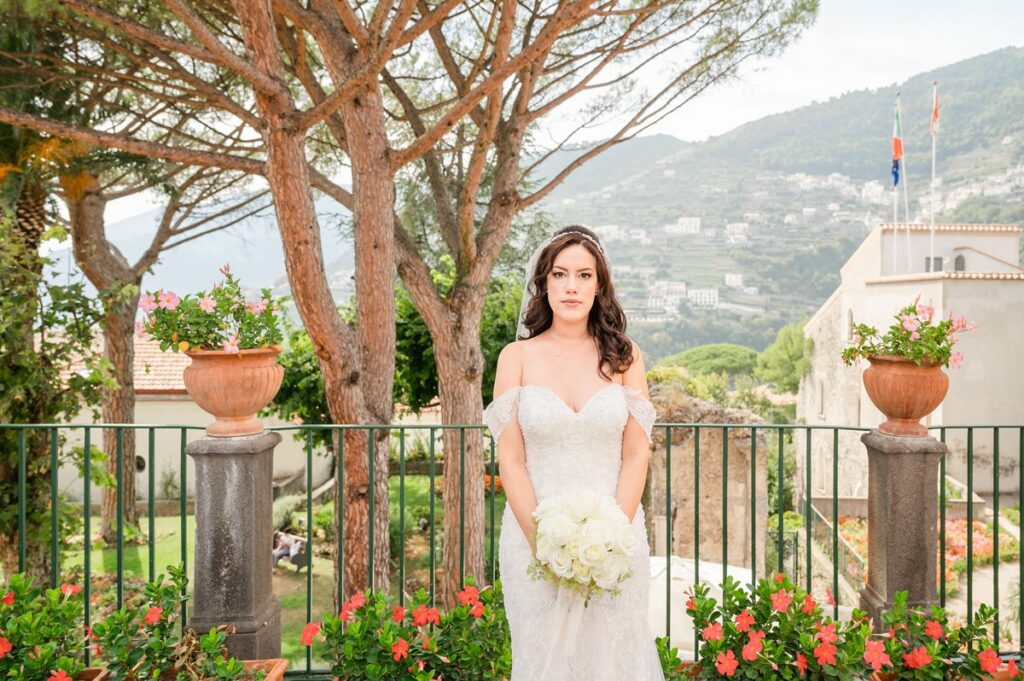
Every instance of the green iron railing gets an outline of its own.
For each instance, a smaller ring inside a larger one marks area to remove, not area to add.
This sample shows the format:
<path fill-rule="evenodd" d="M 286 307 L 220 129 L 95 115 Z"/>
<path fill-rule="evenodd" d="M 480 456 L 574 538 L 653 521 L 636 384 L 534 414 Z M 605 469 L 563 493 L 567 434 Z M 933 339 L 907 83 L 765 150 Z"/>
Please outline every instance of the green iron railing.
<path fill-rule="evenodd" d="M 787 537 L 794 537 L 784 526 L 787 499 L 784 494 L 785 452 L 797 457 L 797 436 L 803 437 L 803 476 L 793 476 L 793 489 L 801 487 L 798 513 L 803 516 L 803 541 L 790 542 L 793 547 L 803 546 L 803 587 L 812 589 L 814 543 L 831 559 L 830 591 L 838 598 L 832 614 L 838 617 L 840 596 L 839 467 L 841 434 L 857 435 L 868 429 L 802 425 L 668 423 L 655 426 L 664 436 L 665 478 L 665 541 L 672 556 L 674 501 L 692 490 L 672 490 L 673 438 L 681 432 L 691 434 L 693 457 L 693 555 L 695 579 L 716 583 L 725 577 L 729 566 L 729 482 L 730 432 L 750 432 L 751 578 L 785 568 Z M 124 500 L 122 479 L 125 430 L 145 433 L 146 481 L 145 533 L 149 539 L 146 566 L 149 580 L 156 578 L 155 466 L 157 455 L 157 432 L 177 431 L 179 503 L 180 562 L 188 565 L 188 461 L 184 450 L 189 440 L 203 436 L 200 427 L 156 425 L 122 425 L 0 424 L 0 430 L 15 430 L 19 487 L 17 518 L 19 569 L 25 570 L 27 557 L 26 535 L 27 511 L 24 489 L 28 464 L 27 435 L 37 430 L 49 439 L 50 496 L 49 549 L 54 587 L 60 578 L 60 548 L 58 544 L 58 482 L 61 435 L 79 434 L 86 455 L 82 478 L 83 554 L 85 625 L 92 621 L 91 591 L 95 575 L 91 561 L 93 515 L 91 449 L 96 431 L 114 432 L 117 465 L 116 490 L 115 602 L 119 608 L 124 602 L 125 526 L 123 519 Z M 306 495 L 305 518 L 307 535 L 304 621 L 314 618 L 314 521 L 312 501 L 315 433 L 327 430 L 333 435 L 352 430 L 366 432 L 370 480 L 374 478 L 376 433 L 398 434 L 397 454 L 399 550 L 396 562 L 398 597 L 404 602 L 407 581 L 406 528 L 407 433 L 427 432 L 427 472 L 429 479 L 429 590 L 432 603 L 436 596 L 436 479 L 438 472 L 437 438 L 445 430 L 458 430 L 460 490 L 465 488 L 466 431 L 484 429 L 481 425 L 423 426 L 348 426 L 285 426 L 274 430 L 298 432 L 304 442 Z M 952 445 L 959 465 L 964 466 L 969 503 L 975 491 L 975 442 L 978 431 L 986 432 L 991 455 L 993 512 L 993 601 L 999 604 L 1000 546 L 1000 443 L 1006 432 L 1018 434 L 1019 461 L 1024 461 L 1024 426 L 962 426 L 937 428 L 939 439 Z M 722 439 L 721 575 L 700 575 L 701 513 L 701 434 L 717 430 Z M 758 565 L 758 500 L 769 491 L 757 488 L 759 434 L 776 450 L 776 498 L 774 538 L 775 565 Z M 485 510 L 489 575 L 498 575 L 496 520 L 502 509 L 497 508 L 495 443 L 489 437 L 485 446 L 485 470 L 491 474 Z M 828 533 L 814 532 L 813 484 L 814 446 L 831 458 L 831 512 L 823 515 Z M 968 616 L 974 607 L 974 504 L 967 503 L 966 601 Z M 303 668 L 288 670 L 288 678 L 328 678 L 328 670 L 315 668 L 311 650 L 307 648 Z M 946 486 L 939 484 L 939 557 L 946 556 Z M 672 592 L 672 560 L 665 560 L 666 635 L 671 634 Z M 340 495 L 335 506 L 337 534 L 333 539 L 343 563 L 344 498 Z M 343 495 L 345 437 L 334 437 L 338 445 L 334 474 L 339 477 L 338 493 Z M 1024 467 L 1018 465 L 1017 506 L 1024 509 Z M 939 601 L 946 605 L 948 585 L 944 565 L 939 572 Z M 460 578 L 464 577 L 465 541 L 459 532 Z M 372 522 L 367 537 L 371 562 L 376 540 Z M 944 481 L 951 462 L 941 458 L 939 479 Z M 464 497 L 459 500 L 460 527 L 464 527 L 466 509 Z M 379 501 L 370 485 L 370 518 Z M 1018 561 L 1018 583 L 1024 583 L 1024 561 Z M 344 594 L 343 577 L 339 569 L 337 591 Z M 1019 640 L 1024 640 L 1024 617 L 1020 617 Z M 183 628 L 188 616 L 183 604 L 181 618 Z M 999 641 L 998 623 L 994 638 Z"/>

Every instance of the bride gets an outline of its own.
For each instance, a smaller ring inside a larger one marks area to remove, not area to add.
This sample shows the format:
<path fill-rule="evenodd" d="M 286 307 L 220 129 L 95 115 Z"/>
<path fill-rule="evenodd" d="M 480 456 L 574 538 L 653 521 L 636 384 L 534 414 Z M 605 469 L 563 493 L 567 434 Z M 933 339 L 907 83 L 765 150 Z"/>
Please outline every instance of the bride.
<path fill-rule="evenodd" d="M 625 335 L 625 315 L 615 296 L 607 257 L 596 235 L 582 226 L 562 228 L 534 254 L 528 269 L 518 341 L 505 346 L 498 359 L 493 402 L 485 409 L 484 419 L 497 442 L 500 473 L 507 496 L 499 545 L 500 571 L 512 641 L 512 681 L 660 681 L 664 679 L 648 622 L 649 548 L 640 501 L 648 469 L 649 441 L 656 414 L 648 398 L 644 367 L 639 348 Z M 631 575 L 620 587 L 619 595 L 595 595 L 584 610 L 575 635 L 567 633 L 564 601 L 555 583 L 531 578 L 526 572 L 535 552 L 533 513 L 539 501 L 555 494 L 588 491 L 613 497 L 630 523 L 638 541 L 631 562 Z"/>

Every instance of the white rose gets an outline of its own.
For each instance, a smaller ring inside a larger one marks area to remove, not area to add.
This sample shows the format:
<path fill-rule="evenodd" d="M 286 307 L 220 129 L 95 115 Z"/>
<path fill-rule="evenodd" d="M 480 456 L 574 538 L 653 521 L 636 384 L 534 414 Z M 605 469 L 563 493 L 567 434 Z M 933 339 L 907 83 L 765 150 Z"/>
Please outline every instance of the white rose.
<path fill-rule="evenodd" d="M 559 550 L 555 552 L 548 562 L 548 565 L 555 574 L 563 578 L 571 578 L 573 561 L 572 557 L 564 551 Z"/>
<path fill-rule="evenodd" d="M 591 579 L 592 573 L 592 569 L 585 564 L 578 561 L 573 561 L 573 572 L 576 579 L 583 583 L 588 583 Z"/>
<path fill-rule="evenodd" d="M 563 515 L 559 515 L 544 519 L 538 527 L 538 533 L 541 533 L 549 539 L 552 544 L 560 547 L 564 546 L 572 537 L 576 530 L 576 525 L 567 517 Z"/>
<path fill-rule="evenodd" d="M 580 562 L 594 569 L 604 562 L 609 555 L 608 545 L 604 529 L 600 525 L 589 523 L 584 528 L 580 538 L 579 558 Z"/>
<path fill-rule="evenodd" d="M 553 544 L 547 536 L 542 535 L 538 535 L 536 543 L 536 557 L 543 562 L 549 562 L 551 558 L 560 548 Z"/>
<path fill-rule="evenodd" d="M 608 590 L 614 589 L 620 582 L 621 574 L 616 568 L 614 561 L 610 561 L 593 570 L 593 581 L 600 588 Z"/>

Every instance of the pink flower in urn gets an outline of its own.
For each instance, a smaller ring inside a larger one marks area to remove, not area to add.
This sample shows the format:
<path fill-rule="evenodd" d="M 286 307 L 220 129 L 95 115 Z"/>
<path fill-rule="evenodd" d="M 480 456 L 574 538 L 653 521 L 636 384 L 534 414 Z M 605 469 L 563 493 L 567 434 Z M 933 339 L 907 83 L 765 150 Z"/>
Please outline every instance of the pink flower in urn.
<path fill-rule="evenodd" d="M 216 301 L 211 298 L 207 295 L 206 295 L 198 301 L 198 305 L 202 311 L 208 313 L 212 313 L 216 306 Z"/>
<path fill-rule="evenodd" d="M 913 331 L 910 336 L 911 341 L 912 340 L 916 340 L 920 339 L 920 335 L 918 331 Z"/>
<path fill-rule="evenodd" d="M 230 338 L 222 343 L 222 348 L 224 352 L 231 354 L 237 354 L 239 351 L 239 342 L 236 335 L 232 335 Z"/>
<path fill-rule="evenodd" d="M 145 322 L 135 322 L 135 335 L 139 338 L 144 338 L 145 334 Z"/>
<path fill-rule="evenodd" d="M 176 309 L 180 302 L 180 298 L 174 293 L 170 291 L 161 291 L 159 295 L 158 303 L 158 307 L 172 311 Z"/>
<path fill-rule="evenodd" d="M 155 296 L 152 294 L 146 294 L 140 297 L 139 307 L 147 314 L 156 309 L 157 305 Z"/>
<path fill-rule="evenodd" d="M 932 317 L 934 314 L 934 308 L 931 306 L 922 304 L 918 304 L 916 308 L 917 315 L 924 321 L 927 322 L 931 321 Z"/>
<path fill-rule="evenodd" d="M 906 331 L 913 332 L 917 331 L 917 330 L 920 325 L 920 323 L 918 319 L 911 315 L 901 315 L 902 322 L 902 326 Z"/>
<path fill-rule="evenodd" d="M 249 313 L 256 315 L 263 313 L 268 303 L 264 300 L 246 300 L 246 307 Z"/>
<path fill-rule="evenodd" d="M 961 367 L 964 357 L 961 352 L 957 351 L 952 353 L 949 360 L 950 366 L 955 369 L 957 369 Z"/>

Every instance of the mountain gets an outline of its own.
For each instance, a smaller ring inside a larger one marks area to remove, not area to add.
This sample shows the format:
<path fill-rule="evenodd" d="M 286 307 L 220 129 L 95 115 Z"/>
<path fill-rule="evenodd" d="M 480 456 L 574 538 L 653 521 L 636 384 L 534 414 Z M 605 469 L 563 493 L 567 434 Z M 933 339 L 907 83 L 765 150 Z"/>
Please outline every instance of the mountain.
<path fill-rule="evenodd" d="M 685 207 L 692 188 L 712 184 L 726 188 L 747 183 L 760 173 L 827 175 L 840 172 L 855 182 L 877 181 L 890 187 L 891 141 L 896 93 L 901 93 L 904 137 L 911 194 L 918 194 L 927 186 L 930 170 L 931 140 L 929 127 L 933 81 L 939 81 L 941 112 L 938 173 L 947 188 L 979 180 L 987 174 L 1024 162 L 1024 55 L 1024 48 L 1006 48 L 914 76 L 903 83 L 847 93 L 791 111 L 762 118 L 700 143 L 686 143 L 665 135 L 626 141 L 614 152 L 630 163 L 592 162 L 584 165 L 552 194 L 546 205 L 551 208 L 567 198 L 586 198 L 587 213 L 608 222 L 626 221 L 631 215 L 621 215 L 599 197 L 579 195 L 612 186 L 629 192 L 635 200 L 657 207 Z M 579 154 L 579 150 L 549 159 L 537 169 L 536 179 L 551 177 L 572 158 Z M 745 209 L 758 201 L 746 201 Z"/>

